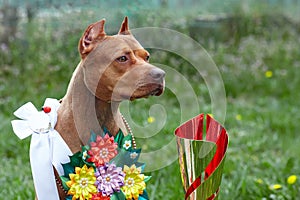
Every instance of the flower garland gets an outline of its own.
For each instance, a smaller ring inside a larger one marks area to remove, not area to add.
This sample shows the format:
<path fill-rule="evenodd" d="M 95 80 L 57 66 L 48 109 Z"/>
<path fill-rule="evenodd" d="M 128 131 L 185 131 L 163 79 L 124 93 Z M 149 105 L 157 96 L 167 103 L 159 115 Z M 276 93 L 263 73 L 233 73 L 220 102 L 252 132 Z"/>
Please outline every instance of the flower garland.
<path fill-rule="evenodd" d="M 64 188 L 67 192 L 66 200 L 149 200 L 146 190 L 146 182 L 152 177 L 142 174 L 145 164 L 137 161 L 141 152 L 141 149 L 132 148 L 132 136 L 130 135 L 124 136 L 121 129 L 115 137 L 112 136 L 105 127 L 101 135 L 97 135 L 92 132 L 88 145 L 83 146 L 82 150 L 70 156 L 70 162 L 62 164 L 64 171 L 64 175 L 60 177 Z"/>

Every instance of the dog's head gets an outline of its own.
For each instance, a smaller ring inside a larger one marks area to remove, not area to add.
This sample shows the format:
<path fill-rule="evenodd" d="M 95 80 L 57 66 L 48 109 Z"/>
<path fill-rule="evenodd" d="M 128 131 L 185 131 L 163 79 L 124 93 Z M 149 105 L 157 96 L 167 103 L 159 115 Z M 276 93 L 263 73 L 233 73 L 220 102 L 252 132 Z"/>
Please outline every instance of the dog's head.
<path fill-rule="evenodd" d="M 147 97 L 152 95 L 159 96 L 164 91 L 164 80 L 165 72 L 149 63 L 150 55 L 140 44 L 131 33 L 128 27 L 128 19 L 125 17 L 118 34 L 111 36 L 106 35 L 104 28 L 105 19 L 104 19 L 89 26 L 84 33 L 79 42 L 78 48 L 82 59 L 81 61 L 84 73 L 84 80 L 87 87 L 96 97 L 104 101 L 121 101 L 127 99 L 133 100 L 139 98 Z"/>

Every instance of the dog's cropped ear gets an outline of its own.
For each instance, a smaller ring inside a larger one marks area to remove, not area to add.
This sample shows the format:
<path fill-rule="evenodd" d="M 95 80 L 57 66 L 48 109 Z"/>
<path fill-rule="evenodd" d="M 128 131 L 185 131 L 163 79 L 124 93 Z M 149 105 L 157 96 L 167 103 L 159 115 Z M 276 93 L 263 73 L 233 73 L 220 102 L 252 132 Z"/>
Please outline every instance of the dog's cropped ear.
<path fill-rule="evenodd" d="M 129 30 L 128 21 L 128 17 L 126 16 L 123 21 L 119 31 L 118 34 L 123 35 L 130 35 L 131 34 Z"/>
<path fill-rule="evenodd" d="M 92 51 L 95 45 L 94 41 L 98 41 L 104 39 L 106 35 L 105 31 L 104 30 L 105 19 L 103 19 L 99 21 L 88 26 L 80 40 L 78 45 L 78 49 L 82 59 L 86 57 L 89 52 Z"/>

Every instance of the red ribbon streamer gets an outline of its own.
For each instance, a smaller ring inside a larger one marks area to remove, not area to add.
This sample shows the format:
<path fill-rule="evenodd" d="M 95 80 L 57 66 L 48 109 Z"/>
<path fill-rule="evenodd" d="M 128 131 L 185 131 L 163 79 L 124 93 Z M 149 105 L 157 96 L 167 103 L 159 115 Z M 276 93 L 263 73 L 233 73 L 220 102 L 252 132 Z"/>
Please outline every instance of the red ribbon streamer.
<path fill-rule="evenodd" d="M 180 138 L 183 139 L 196 140 L 200 140 L 204 141 L 203 137 L 205 134 L 205 141 L 212 142 L 216 144 L 216 150 L 215 154 L 210 162 L 205 169 L 205 180 L 210 176 L 211 176 L 221 163 L 225 156 L 227 148 L 228 142 L 228 137 L 227 132 L 224 127 L 223 127 L 215 120 L 209 115 L 200 114 L 194 118 L 188 121 L 179 127 L 175 131 L 175 135 Z M 185 200 L 201 185 L 201 175 L 195 179 L 186 191 Z M 218 195 L 219 189 L 218 187 L 217 191 L 208 198 L 208 200 L 212 200 Z"/>

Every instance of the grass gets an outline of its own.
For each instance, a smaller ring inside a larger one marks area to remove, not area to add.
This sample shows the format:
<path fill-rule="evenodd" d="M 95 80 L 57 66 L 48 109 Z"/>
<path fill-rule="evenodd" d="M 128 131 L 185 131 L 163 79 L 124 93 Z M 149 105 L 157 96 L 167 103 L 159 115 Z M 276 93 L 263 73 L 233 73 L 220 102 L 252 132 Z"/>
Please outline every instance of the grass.
<path fill-rule="evenodd" d="M 227 95 L 227 112 L 225 126 L 229 133 L 230 142 L 225 164 L 220 196 L 222 200 L 242 199 L 298 199 L 300 195 L 300 183 L 298 179 L 293 185 L 287 183 L 287 178 L 291 175 L 300 175 L 300 162 L 299 155 L 300 137 L 297 137 L 300 126 L 299 102 L 300 79 L 299 26 L 282 23 L 279 30 L 274 31 L 274 24 L 268 25 L 268 18 L 255 15 L 255 27 L 236 39 L 224 42 L 218 42 L 217 48 L 206 48 L 216 63 L 222 75 Z M 30 139 L 20 140 L 13 134 L 10 124 L 10 120 L 14 119 L 12 112 L 27 101 L 31 101 L 39 108 L 46 97 L 61 98 L 64 94 L 73 70 L 79 61 L 77 50 L 77 42 L 85 26 L 81 25 L 81 30 L 68 28 L 59 30 L 43 28 L 44 21 L 34 21 L 30 24 L 23 24 L 18 38 L 8 44 L 8 47 L 0 52 L 0 126 L 1 133 L 0 148 L 1 163 L 0 172 L 0 196 L 4 196 L 8 199 L 34 199 L 34 192 L 30 169 L 28 152 Z M 173 139 L 173 132 L 180 122 L 180 102 L 168 87 L 167 81 L 167 89 L 163 96 L 138 101 L 123 105 L 122 109 L 127 116 L 132 118 L 130 122 L 137 136 L 140 131 L 157 129 L 158 123 L 163 116 L 154 105 L 159 103 L 166 113 L 166 121 L 161 130 L 152 137 L 145 139 L 138 139 L 138 144 L 142 147 L 144 152 L 158 150 Z M 180 177 L 178 164 L 175 160 L 171 165 L 152 172 L 152 179 L 147 187 L 152 199 L 183 199 L 183 192 Z M 152 62 L 165 64 L 173 67 L 186 77 L 197 95 L 203 112 L 210 112 L 210 98 L 204 82 L 200 76 L 189 70 L 189 63 L 175 55 L 158 51 L 152 53 Z M 168 161 L 169 155 L 161 155 L 161 160 L 154 161 L 160 163 Z M 152 125 L 147 122 L 149 115 L 154 116 L 156 120 Z M 249 26 L 253 23 L 251 15 L 247 15 L 246 20 Z M 281 188 L 275 187 L 278 183 Z M 188 30 L 181 27 L 183 31 Z M 256 22 L 261 19 L 261 23 Z"/>

